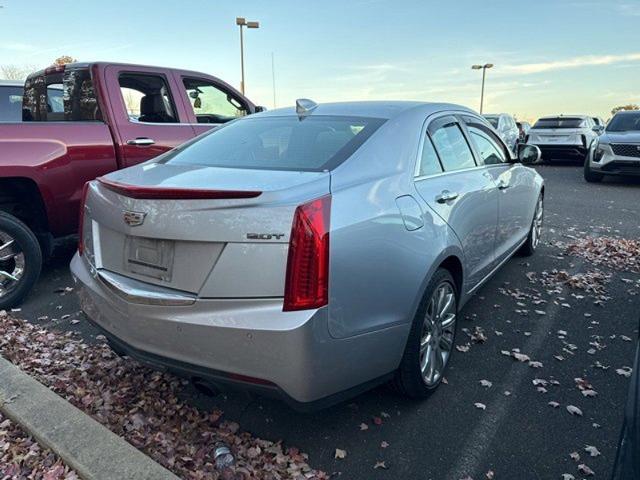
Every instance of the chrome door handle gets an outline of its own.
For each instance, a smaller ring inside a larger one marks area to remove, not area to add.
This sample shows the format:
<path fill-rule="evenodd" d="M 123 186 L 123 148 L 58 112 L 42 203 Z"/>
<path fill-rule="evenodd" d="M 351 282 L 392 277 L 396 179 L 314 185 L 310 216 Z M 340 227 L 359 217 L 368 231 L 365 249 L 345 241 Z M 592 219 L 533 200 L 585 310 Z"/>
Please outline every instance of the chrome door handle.
<path fill-rule="evenodd" d="M 511 186 L 510 184 L 502 180 L 501 179 L 497 186 L 499 188 L 497 189 L 504 190 L 510 188 Z"/>
<path fill-rule="evenodd" d="M 149 146 L 155 144 L 155 142 L 153 139 L 144 137 L 138 137 L 138 138 L 131 140 L 126 141 L 127 145 L 138 146 Z"/>
<path fill-rule="evenodd" d="M 459 194 L 454 192 L 451 192 L 447 190 L 445 190 L 435 198 L 437 202 L 443 204 L 449 201 L 454 200 L 458 198 Z"/>

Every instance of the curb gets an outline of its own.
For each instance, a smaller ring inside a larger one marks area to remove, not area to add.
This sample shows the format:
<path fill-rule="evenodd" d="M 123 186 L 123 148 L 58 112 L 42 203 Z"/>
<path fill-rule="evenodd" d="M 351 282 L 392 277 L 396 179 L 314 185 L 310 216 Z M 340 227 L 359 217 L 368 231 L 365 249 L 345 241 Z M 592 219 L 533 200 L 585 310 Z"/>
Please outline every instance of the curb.
<path fill-rule="evenodd" d="M 176 476 L 83 412 L 0 356 L 0 411 L 11 420 L 18 424 L 44 447 L 48 448 L 54 452 L 84 480 L 179 480 Z"/>

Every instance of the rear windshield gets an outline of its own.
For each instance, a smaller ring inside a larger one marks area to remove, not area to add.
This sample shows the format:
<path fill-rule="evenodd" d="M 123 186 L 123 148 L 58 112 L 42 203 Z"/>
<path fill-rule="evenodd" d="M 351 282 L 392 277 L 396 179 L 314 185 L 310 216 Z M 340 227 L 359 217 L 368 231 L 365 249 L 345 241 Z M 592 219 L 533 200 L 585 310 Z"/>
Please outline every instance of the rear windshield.
<path fill-rule="evenodd" d="M 296 116 L 249 118 L 234 121 L 214 130 L 195 141 L 173 151 L 163 158 L 162 163 L 238 168 L 307 171 L 331 170 L 341 163 L 359 148 L 380 126 L 385 120 L 373 118 L 329 116 L 311 116 L 301 119 Z"/>
<path fill-rule="evenodd" d="M 4 86 L 0 85 L 0 122 L 20 122 L 22 119 L 22 108 L 23 88 L 16 86 Z"/>
<path fill-rule="evenodd" d="M 636 113 L 628 114 L 619 114 L 614 116 L 610 121 L 606 129 L 607 132 L 640 131 L 640 112 Z"/>
<path fill-rule="evenodd" d="M 498 127 L 499 121 L 499 117 L 493 116 L 486 116 L 485 118 L 493 127 L 497 129 Z"/>
<path fill-rule="evenodd" d="M 546 119 L 541 119 L 536 122 L 533 128 L 538 129 L 544 129 L 567 128 L 581 128 L 585 126 L 585 120 L 580 118 L 548 118 Z"/>

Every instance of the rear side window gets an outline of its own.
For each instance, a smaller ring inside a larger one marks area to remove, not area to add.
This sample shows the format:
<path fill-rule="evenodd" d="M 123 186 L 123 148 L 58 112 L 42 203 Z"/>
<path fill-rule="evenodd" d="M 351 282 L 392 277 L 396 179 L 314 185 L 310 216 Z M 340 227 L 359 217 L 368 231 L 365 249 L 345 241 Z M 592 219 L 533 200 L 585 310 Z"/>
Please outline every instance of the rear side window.
<path fill-rule="evenodd" d="M 540 119 L 535 123 L 533 128 L 538 129 L 544 129 L 567 128 L 583 128 L 586 124 L 586 120 L 579 118 L 569 118 L 560 117 L 554 118 Z"/>
<path fill-rule="evenodd" d="M 15 86 L 4 86 L 0 85 L 0 122 L 17 122 L 21 121 L 22 115 L 22 108 L 23 88 Z"/>
<path fill-rule="evenodd" d="M 435 148 L 439 156 L 445 171 L 454 171 L 474 167 L 476 166 L 471 150 L 458 124 L 456 123 L 450 123 L 437 129 L 432 133 L 432 137 Z"/>
<path fill-rule="evenodd" d="M 168 154 L 163 158 L 163 162 L 174 164 L 185 164 L 234 168 L 309 171 L 331 170 L 348 158 L 385 122 L 381 119 L 354 117 L 324 116 L 311 116 L 301 119 L 296 116 L 285 117 L 249 117 L 229 123 Z"/>
<path fill-rule="evenodd" d="M 23 121 L 63 122 L 70 121 L 101 121 L 102 117 L 99 107 L 94 87 L 89 70 L 85 68 L 78 69 L 70 68 L 62 72 L 55 72 L 28 78 L 25 84 L 22 115 Z"/>
<path fill-rule="evenodd" d="M 163 76 L 143 73 L 124 73 L 119 76 L 119 85 L 129 120 L 144 123 L 179 123 L 175 107 L 167 81 Z"/>
<path fill-rule="evenodd" d="M 426 134 L 423 146 L 420 162 L 420 167 L 418 172 L 418 176 L 423 176 L 437 174 L 443 171 L 435 149 L 431 140 Z"/>

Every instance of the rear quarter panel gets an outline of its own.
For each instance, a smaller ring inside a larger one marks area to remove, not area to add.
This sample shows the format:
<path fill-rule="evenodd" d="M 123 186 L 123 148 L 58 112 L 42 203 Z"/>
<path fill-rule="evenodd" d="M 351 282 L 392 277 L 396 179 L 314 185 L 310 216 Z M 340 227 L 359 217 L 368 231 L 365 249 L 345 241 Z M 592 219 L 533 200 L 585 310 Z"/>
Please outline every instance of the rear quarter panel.
<path fill-rule="evenodd" d="M 27 178 L 33 180 L 40 190 L 47 214 L 50 232 L 56 237 L 75 233 L 77 228 L 78 212 L 82 188 L 85 182 L 116 169 L 115 152 L 112 137 L 106 124 L 98 122 L 26 122 L 11 124 L 0 124 L 0 178 L 15 177 Z"/>

